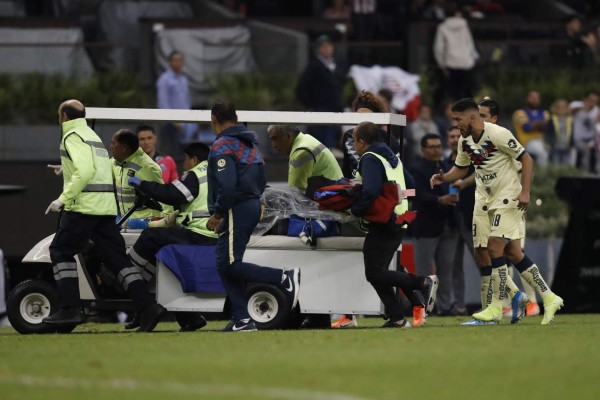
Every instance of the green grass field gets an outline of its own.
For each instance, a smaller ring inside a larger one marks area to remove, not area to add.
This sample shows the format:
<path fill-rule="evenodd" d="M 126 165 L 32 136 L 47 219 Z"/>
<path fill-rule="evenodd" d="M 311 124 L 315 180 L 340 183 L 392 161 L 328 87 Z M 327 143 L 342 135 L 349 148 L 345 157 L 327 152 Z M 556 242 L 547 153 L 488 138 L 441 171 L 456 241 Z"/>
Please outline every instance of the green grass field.
<path fill-rule="evenodd" d="M 251 333 L 216 333 L 226 322 L 211 322 L 203 330 L 193 333 L 176 333 L 176 324 L 161 323 L 154 334 L 136 334 L 123 331 L 121 325 L 103 324 L 86 324 L 67 335 L 20 335 L 10 328 L 0 328 L 0 400 L 25 399 L 294 399 L 342 400 L 375 399 L 600 399 L 600 315 L 558 315 L 554 325 L 540 326 L 541 317 L 530 317 L 512 327 L 506 318 L 500 326 L 472 327 L 456 326 L 466 318 L 430 318 L 426 327 L 408 330 L 378 329 L 383 320 L 372 318 L 360 319 L 358 328 L 345 330 L 267 331 Z"/>

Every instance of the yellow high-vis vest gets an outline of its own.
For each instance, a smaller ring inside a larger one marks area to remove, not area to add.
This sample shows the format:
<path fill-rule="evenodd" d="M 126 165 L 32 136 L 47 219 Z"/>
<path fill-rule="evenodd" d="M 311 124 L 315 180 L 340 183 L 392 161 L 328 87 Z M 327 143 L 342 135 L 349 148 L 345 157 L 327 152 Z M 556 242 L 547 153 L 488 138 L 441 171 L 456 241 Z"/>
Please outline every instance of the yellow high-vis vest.
<path fill-rule="evenodd" d="M 64 205 L 64 211 L 75 212 L 90 215 L 106 215 L 113 216 L 117 214 L 117 209 L 113 191 L 113 184 L 109 154 L 98 135 L 88 126 L 84 117 L 62 123 L 62 136 L 60 146 L 61 163 L 63 171 L 63 191 L 59 198 Z"/>
<path fill-rule="evenodd" d="M 177 218 L 177 224 L 182 226 L 204 236 L 217 238 L 218 234 L 208 229 L 206 224 L 210 216 L 208 208 L 208 190 L 207 175 L 208 161 L 203 161 L 185 173 L 190 174 L 194 174 L 198 180 L 199 186 L 198 195 L 190 202 L 184 205 L 180 208 L 180 212 Z"/>

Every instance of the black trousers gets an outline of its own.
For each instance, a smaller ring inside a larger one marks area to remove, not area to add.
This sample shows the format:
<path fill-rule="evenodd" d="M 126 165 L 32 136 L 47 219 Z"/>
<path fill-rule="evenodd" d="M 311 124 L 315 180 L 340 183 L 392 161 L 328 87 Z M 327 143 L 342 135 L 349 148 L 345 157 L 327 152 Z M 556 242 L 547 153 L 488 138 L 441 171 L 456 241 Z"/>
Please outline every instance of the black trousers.
<path fill-rule="evenodd" d="M 407 294 L 420 290 L 423 283 L 417 276 L 403 271 L 389 270 L 389 265 L 402 240 L 404 231 L 400 226 L 391 224 L 378 224 L 372 223 L 366 236 L 363 249 L 366 279 L 373 287 L 384 305 L 386 315 L 394 322 L 404 318 L 400 298 L 395 288 L 400 288 Z"/>
<path fill-rule="evenodd" d="M 445 94 L 447 99 L 460 99 L 473 96 L 475 89 L 475 85 L 474 81 L 475 75 L 473 69 L 469 70 L 448 69 L 448 74 L 445 79 Z"/>
<path fill-rule="evenodd" d="M 65 211 L 62 214 L 59 227 L 50 246 L 50 255 L 53 265 L 54 277 L 56 281 L 62 308 L 79 307 L 80 299 L 77 270 L 75 255 L 83 251 L 91 240 L 99 250 L 107 267 L 115 274 L 140 311 L 156 302 L 147 290 L 138 268 L 132 265 L 126 253 L 124 240 L 116 225 L 114 216 L 101 216 L 89 215 Z"/>
<path fill-rule="evenodd" d="M 170 244 L 195 245 L 205 246 L 212 245 L 216 245 L 218 239 L 205 236 L 188 229 L 177 226 L 178 227 L 156 228 L 148 228 L 143 231 L 131 250 L 129 255 L 134 264 L 143 269 L 142 274 L 145 280 L 149 280 L 156 274 L 156 253 L 163 247 Z"/>

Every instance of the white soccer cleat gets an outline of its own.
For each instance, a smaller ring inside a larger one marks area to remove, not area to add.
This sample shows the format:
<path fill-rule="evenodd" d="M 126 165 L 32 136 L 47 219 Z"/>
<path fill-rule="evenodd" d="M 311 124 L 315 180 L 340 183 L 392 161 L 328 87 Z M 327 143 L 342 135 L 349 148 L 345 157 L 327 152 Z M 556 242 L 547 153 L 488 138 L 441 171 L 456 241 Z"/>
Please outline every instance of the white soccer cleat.
<path fill-rule="evenodd" d="M 551 298 L 547 299 L 547 301 L 544 301 L 544 316 L 541 324 L 544 325 L 550 324 L 554 319 L 555 313 L 559 310 L 564 306 L 564 300 L 559 296 L 554 294 Z"/>

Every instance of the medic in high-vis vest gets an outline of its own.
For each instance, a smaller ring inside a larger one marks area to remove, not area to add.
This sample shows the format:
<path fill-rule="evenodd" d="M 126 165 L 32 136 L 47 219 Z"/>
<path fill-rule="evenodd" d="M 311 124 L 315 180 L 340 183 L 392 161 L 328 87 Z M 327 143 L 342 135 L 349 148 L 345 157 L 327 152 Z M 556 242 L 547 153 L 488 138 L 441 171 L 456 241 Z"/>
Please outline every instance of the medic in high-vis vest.
<path fill-rule="evenodd" d="M 323 144 L 311 135 L 302 133 L 297 127 L 290 125 L 270 125 L 267 130 L 273 148 L 277 153 L 289 157 L 288 178 L 288 185 L 299 189 L 303 192 L 307 189 L 309 177 L 323 177 L 330 181 L 336 182 L 343 178 L 343 174 L 338 162 L 332 152 Z M 330 326 L 330 319 L 328 315 L 312 314 L 306 316 L 300 328 L 322 328 Z M 330 230 L 341 229 L 332 226 Z M 328 221 L 324 222 L 333 223 Z"/>
<path fill-rule="evenodd" d="M 405 225 L 397 224 L 393 214 L 388 223 L 369 223 L 363 247 L 366 277 L 377 293 L 385 307 L 385 313 L 389 320 L 382 326 L 388 328 L 407 328 L 411 327 L 410 323 L 405 319 L 398 293 L 394 288 L 401 288 L 407 295 L 420 290 L 425 298 L 423 312 L 430 312 L 433 308 L 439 282 L 436 276 L 417 276 L 404 271 L 389 270 L 389 266 L 402 241 Z M 360 157 L 358 168 L 363 187 L 359 198 L 352 206 L 350 210 L 353 215 L 361 217 L 382 193 L 385 181 L 393 181 L 405 188 L 403 166 L 400 160 L 385 143 L 380 142 L 380 134 L 379 129 L 375 124 L 368 122 L 363 122 L 356 127 L 353 132 L 353 138 L 357 153 Z M 408 208 L 408 201 L 405 197 L 396 208 L 394 214 L 402 215 Z"/>
<path fill-rule="evenodd" d="M 144 230 L 129 253 L 132 262 L 142 269 L 142 276 L 148 281 L 154 277 L 156 270 L 156 253 L 164 246 L 171 244 L 183 244 L 203 246 L 215 245 L 217 241 L 217 234 L 205 228 L 209 216 L 208 209 L 208 184 L 206 180 L 207 161 L 210 148 L 202 143 L 191 143 L 183 150 L 184 154 L 183 168 L 185 172 L 182 177 L 168 184 L 163 184 L 147 181 L 143 181 L 136 177 L 129 178 L 129 184 L 135 187 L 152 198 L 166 204 L 172 205 L 176 211 L 162 221 L 159 228 L 150 227 Z M 206 325 L 206 321 L 200 313 L 176 312 L 175 317 L 180 326 L 182 332 L 196 331 Z M 125 326 L 126 329 L 134 329 L 138 320 L 134 319 L 132 323 Z"/>
<path fill-rule="evenodd" d="M 114 159 L 112 169 L 114 178 L 118 210 L 119 215 L 122 216 L 134 205 L 136 197 L 134 188 L 128 183 L 128 179 L 135 176 L 141 180 L 151 181 L 163 184 L 162 173 L 160 168 L 143 150 L 139 145 L 139 141 L 135 133 L 127 129 L 121 129 L 113 134 L 111 141 L 110 149 Z M 129 219 L 148 219 L 161 216 L 161 212 L 148 208 L 141 208 L 133 213 Z"/>
<path fill-rule="evenodd" d="M 57 212 L 62 211 L 59 227 L 50 246 L 50 255 L 60 300 L 60 309 L 42 320 L 45 324 L 54 325 L 58 328 L 77 325 L 86 321 L 81 311 L 77 266 L 74 256 L 85 248 L 91 240 L 102 254 L 107 265 L 115 274 L 119 282 L 131 297 L 140 317 L 140 324 L 138 331 L 152 331 L 166 311 L 149 292 L 137 267 L 133 266 L 126 254 L 124 239 L 119 233 L 115 220 L 117 209 L 113 192 L 113 186 L 109 154 L 101 140 L 93 130 L 88 127 L 85 118 L 85 108 L 82 103 L 76 100 L 68 100 L 61 104 L 58 110 L 58 121 L 62 128 L 60 147 L 61 163 L 64 183 L 61 195 L 49 205 L 46 214 L 51 211 Z"/>
<path fill-rule="evenodd" d="M 341 169 L 335 157 L 331 151 L 317 139 L 310 135 L 302 133 L 298 128 L 290 125 L 273 125 L 268 127 L 268 133 L 273 149 L 283 156 L 289 156 L 288 185 L 299 188 L 303 192 L 307 187 L 309 177 L 322 176 L 332 181 L 339 181 L 343 176 Z"/>
<path fill-rule="evenodd" d="M 191 143 L 184 150 L 184 173 L 181 179 L 175 180 L 169 184 L 161 184 L 156 182 L 140 180 L 137 176 L 129 178 L 128 183 L 161 203 L 172 205 L 178 214 L 174 222 L 172 215 L 164 218 L 175 223 L 171 226 L 145 229 L 130 251 L 129 255 L 133 263 L 141 268 L 143 277 L 148 281 L 156 274 L 156 253 L 164 246 L 171 244 L 194 245 L 205 246 L 217 244 L 217 234 L 207 228 L 206 224 L 209 216 L 208 205 L 207 160 L 210 149 L 207 145 L 200 143 Z M 181 327 L 181 331 L 193 331 L 201 328 L 206 325 L 206 321 L 200 313 L 176 312 L 175 316 Z M 130 324 L 125 327 L 132 330 L 137 322 L 134 318 L 135 323 Z"/>

